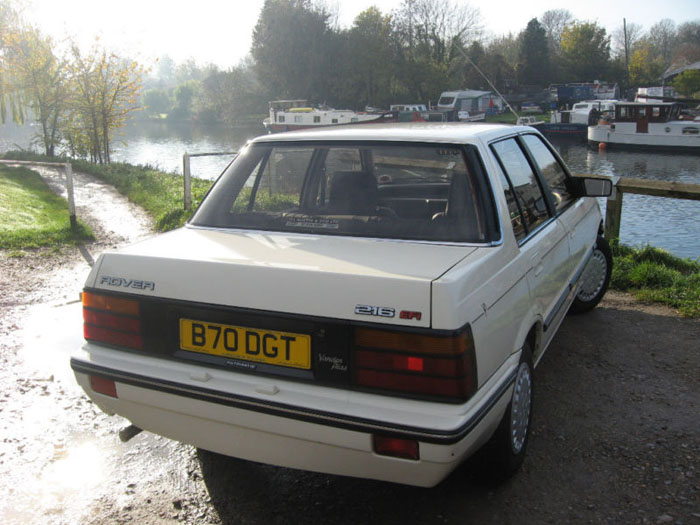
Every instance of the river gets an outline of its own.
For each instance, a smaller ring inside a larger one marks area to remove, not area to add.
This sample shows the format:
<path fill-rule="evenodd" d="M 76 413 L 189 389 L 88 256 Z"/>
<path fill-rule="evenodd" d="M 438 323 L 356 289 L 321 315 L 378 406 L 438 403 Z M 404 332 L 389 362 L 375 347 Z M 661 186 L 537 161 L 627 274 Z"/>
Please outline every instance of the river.
<path fill-rule="evenodd" d="M 225 152 L 235 151 L 249 139 L 264 133 L 262 126 L 230 128 L 149 122 L 131 123 L 114 142 L 113 160 L 152 166 L 165 171 L 182 173 L 182 157 L 184 153 Z M 627 194 L 624 198 L 621 232 L 621 242 L 635 246 L 650 244 L 667 250 L 681 257 L 700 259 L 700 202 Z M 673 181 L 700 184 L 700 156 L 692 155 L 642 152 L 613 151 L 599 152 L 588 148 L 584 142 L 556 139 L 551 140 L 573 172 Z M 7 124 L 0 126 L 0 152 L 15 149 L 17 145 L 27 149 L 37 127 Z M 231 160 L 230 156 L 196 157 L 191 160 L 192 176 L 211 179 L 216 178 Z"/>

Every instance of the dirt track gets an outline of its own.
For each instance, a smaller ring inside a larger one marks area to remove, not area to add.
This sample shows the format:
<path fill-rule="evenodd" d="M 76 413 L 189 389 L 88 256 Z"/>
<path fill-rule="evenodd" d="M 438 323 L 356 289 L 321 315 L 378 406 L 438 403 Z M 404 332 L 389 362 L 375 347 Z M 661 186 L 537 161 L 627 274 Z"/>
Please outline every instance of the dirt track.
<path fill-rule="evenodd" d="M 469 463 L 436 488 L 429 490 L 276 468 L 217 456 L 143 432 L 125 445 L 118 440 L 117 431 L 127 423 L 100 413 L 75 385 L 67 364 L 68 353 L 80 345 L 80 306 L 75 302 L 89 267 L 79 249 L 65 249 L 58 253 L 32 252 L 21 258 L 9 258 L 0 250 L 0 382 L 5 386 L 0 397 L 0 489 L 5 496 L 0 503 L 0 522 L 7 523 L 342 523 L 700 523 L 700 322 L 680 318 L 668 308 L 635 304 L 628 295 L 610 293 L 598 308 L 588 315 L 567 318 L 536 372 L 535 414 L 529 452 L 521 472 L 500 487 L 481 484 L 476 462 Z M 76 178 L 78 213 L 92 224 L 100 240 L 86 249 L 94 256 L 106 247 L 122 244 L 149 232 L 147 219 L 105 186 L 79 174 Z M 97 209 L 110 211 L 100 218 L 90 212 Z"/>

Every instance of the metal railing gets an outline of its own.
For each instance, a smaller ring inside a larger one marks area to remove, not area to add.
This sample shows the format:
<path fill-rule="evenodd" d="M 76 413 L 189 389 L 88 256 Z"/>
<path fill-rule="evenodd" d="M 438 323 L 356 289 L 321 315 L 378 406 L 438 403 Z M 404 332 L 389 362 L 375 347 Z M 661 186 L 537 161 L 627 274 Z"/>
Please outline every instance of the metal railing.
<path fill-rule="evenodd" d="M 235 157 L 239 152 L 208 152 L 206 153 L 192 153 L 194 154 L 184 153 L 183 158 L 183 168 L 184 190 L 184 209 L 188 211 L 192 210 L 191 176 L 191 172 L 190 159 L 194 157 L 215 156 L 233 155 Z"/>

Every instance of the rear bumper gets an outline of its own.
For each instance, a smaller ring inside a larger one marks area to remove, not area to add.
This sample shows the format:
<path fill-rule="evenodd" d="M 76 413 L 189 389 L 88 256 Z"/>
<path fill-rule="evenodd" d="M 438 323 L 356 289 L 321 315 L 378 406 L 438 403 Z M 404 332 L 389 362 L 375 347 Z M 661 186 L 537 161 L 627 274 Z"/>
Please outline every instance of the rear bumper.
<path fill-rule="evenodd" d="M 74 357 L 70 362 L 79 383 L 91 399 L 105 412 L 121 415 L 140 428 L 211 451 L 239 458 L 286 467 L 428 487 L 436 485 L 488 439 L 498 424 L 510 398 L 514 373 L 501 374 L 500 381 L 491 381 L 486 395 L 481 395 L 470 408 L 445 406 L 447 412 L 428 425 L 414 426 L 411 422 L 425 422 L 425 402 L 412 402 L 421 407 L 412 417 L 406 413 L 407 400 L 401 400 L 392 421 L 387 410 L 366 411 L 370 417 L 359 417 L 348 410 L 350 394 L 337 391 L 338 398 L 313 406 L 273 402 L 264 397 L 276 397 L 275 385 L 265 385 L 257 378 L 259 393 L 269 388 L 266 394 L 251 396 L 192 383 L 143 375 Z M 416 461 L 377 455 L 372 449 L 373 434 L 413 439 L 419 442 L 420 459 Z M 90 375 L 116 381 L 118 399 L 94 392 L 90 386 Z M 168 368 L 187 367 L 189 376 L 194 377 L 190 365 L 167 362 Z M 440 428 L 439 420 L 460 423 L 449 428 Z M 201 380 L 207 382 L 208 373 L 202 369 Z M 289 395 L 282 398 L 289 401 L 295 396 Z"/>

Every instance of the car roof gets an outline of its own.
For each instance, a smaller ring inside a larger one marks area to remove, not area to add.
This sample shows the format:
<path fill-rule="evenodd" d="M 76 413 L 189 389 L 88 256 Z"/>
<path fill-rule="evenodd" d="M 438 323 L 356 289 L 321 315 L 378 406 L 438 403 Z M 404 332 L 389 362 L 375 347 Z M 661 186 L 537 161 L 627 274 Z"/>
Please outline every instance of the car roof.
<path fill-rule="evenodd" d="M 467 144 L 493 140 L 502 137 L 533 130 L 529 127 L 498 124 L 446 122 L 440 123 L 421 122 L 417 123 L 406 123 L 374 124 L 351 124 L 316 128 L 261 136 L 253 140 L 253 143 L 297 141 L 323 141 L 327 140 L 350 141 L 379 141 L 461 143 Z"/>

